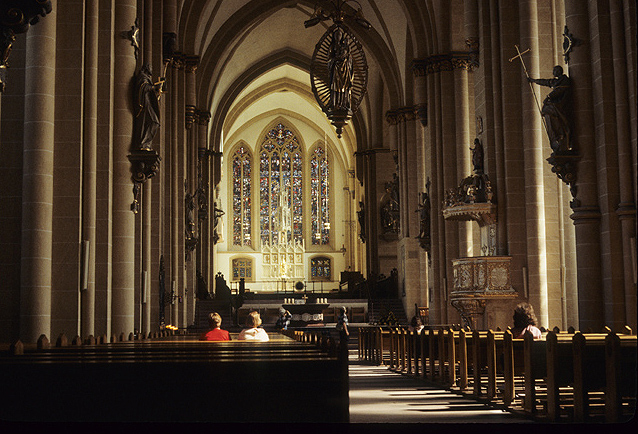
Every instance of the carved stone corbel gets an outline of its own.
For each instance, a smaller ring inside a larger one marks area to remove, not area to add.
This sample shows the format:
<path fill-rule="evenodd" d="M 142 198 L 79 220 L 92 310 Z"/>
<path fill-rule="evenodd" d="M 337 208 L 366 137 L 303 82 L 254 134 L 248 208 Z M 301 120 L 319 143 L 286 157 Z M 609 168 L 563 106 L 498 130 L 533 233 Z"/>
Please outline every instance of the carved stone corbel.
<path fill-rule="evenodd" d="M 571 203 L 572 208 L 579 206 L 579 200 L 576 198 L 577 190 L 575 183 L 577 179 L 577 164 L 580 159 L 578 152 L 573 149 L 572 150 L 562 151 L 558 150 L 553 152 L 547 160 L 552 167 L 552 171 L 560 179 L 570 186 L 570 190 L 573 199 Z"/>

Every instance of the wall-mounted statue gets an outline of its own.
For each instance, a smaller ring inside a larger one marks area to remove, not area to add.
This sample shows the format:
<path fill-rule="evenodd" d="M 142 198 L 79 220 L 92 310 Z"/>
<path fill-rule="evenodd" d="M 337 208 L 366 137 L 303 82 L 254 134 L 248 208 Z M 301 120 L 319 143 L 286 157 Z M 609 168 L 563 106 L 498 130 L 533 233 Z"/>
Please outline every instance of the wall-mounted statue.
<path fill-rule="evenodd" d="M 472 154 L 472 161 L 474 174 L 479 175 L 484 173 L 484 154 L 483 147 L 479 139 L 475 138 L 474 142 L 473 147 L 470 147 Z"/>
<path fill-rule="evenodd" d="M 221 208 L 221 206 L 219 206 L 215 203 L 213 207 L 213 222 L 214 226 L 213 241 L 214 245 L 219 242 L 223 242 L 223 221 L 221 217 L 226 214 Z"/>
<path fill-rule="evenodd" d="M 194 238 L 195 234 L 195 219 L 194 215 L 195 205 L 195 197 L 189 193 L 185 193 L 185 234 L 187 239 Z"/>
<path fill-rule="evenodd" d="M 360 201 L 359 204 L 360 208 L 357 212 L 357 213 L 360 229 L 359 237 L 364 244 L 366 242 L 365 221 L 365 205 L 363 201 Z"/>
<path fill-rule="evenodd" d="M 398 178 L 395 172 L 393 175 L 393 180 L 386 183 L 385 186 L 385 192 L 380 201 L 380 212 L 382 231 L 384 233 L 398 233 L 400 225 L 399 220 L 399 187 Z"/>
<path fill-rule="evenodd" d="M 144 64 L 136 77 L 135 84 L 135 110 L 133 144 L 135 149 L 148 150 L 152 150 L 152 142 L 160 126 L 160 117 L 159 98 L 160 100 L 162 82 L 153 83 L 152 74 L 150 65 Z"/>
<path fill-rule="evenodd" d="M 418 238 L 422 240 L 429 240 L 430 236 L 430 215 L 431 207 L 429 195 L 427 192 L 420 192 L 420 202 L 417 211 L 420 215 L 420 230 Z"/>
<path fill-rule="evenodd" d="M 571 123 L 572 117 L 571 80 L 568 76 L 564 74 L 561 66 L 557 65 L 553 69 L 554 78 L 548 79 L 535 79 L 528 77 L 529 81 L 540 85 L 550 87 L 552 90 L 545 99 L 541 111 L 549 138 L 551 147 L 554 152 L 567 151 L 573 148 Z"/>

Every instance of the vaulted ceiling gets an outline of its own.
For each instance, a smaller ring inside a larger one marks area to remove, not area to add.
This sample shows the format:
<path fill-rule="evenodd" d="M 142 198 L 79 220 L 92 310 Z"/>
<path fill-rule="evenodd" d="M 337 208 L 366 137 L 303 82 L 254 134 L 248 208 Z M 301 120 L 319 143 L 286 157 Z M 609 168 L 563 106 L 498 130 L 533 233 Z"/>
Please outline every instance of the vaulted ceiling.
<path fill-rule="evenodd" d="M 405 105 L 413 97 L 405 92 L 406 80 L 410 80 L 410 63 L 422 50 L 428 39 L 422 26 L 427 7 L 423 4 L 415 5 L 410 0 L 363 0 L 346 2 L 346 8 L 362 8 L 364 17 L 373 25 L 369 31 L 353 23 L 346 23 L 363 46 L 368 64 L 368 86 L 367 93 L 358 111 L 346 127 L 341 140 L 337 139 L 334 129 L 316 102 L 311 89 L 310 64 L 316 44 L 333 22 L 329 20 L 305 29 L 304 22 L 310 18 L 317 4 L 326 8 L 331 7 L 327 1 L 253 0 L 184 0 L 179 13 L 179 43 L 183 52 L 199 55 L 201 59 L 197 74 L 198 86 L 198 106 L 211 111 L 210 140 L 218 150 L 224 137 L 228 138 L 244 125 L 267 113 L 287 114 L 298 118 L 317 129 L 327 131 L 333 143 L 341 143 L 345 158 L 351 158 L 355 150 L 370 147 L 383 146 L 382 126 L 385 111 Z"/>

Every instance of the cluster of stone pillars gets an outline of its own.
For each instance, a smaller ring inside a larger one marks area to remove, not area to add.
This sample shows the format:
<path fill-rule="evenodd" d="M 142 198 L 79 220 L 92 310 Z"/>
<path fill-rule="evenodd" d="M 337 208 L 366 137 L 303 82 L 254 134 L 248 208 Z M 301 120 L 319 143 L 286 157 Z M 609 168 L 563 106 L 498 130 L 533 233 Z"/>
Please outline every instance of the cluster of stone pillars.
<path fill-rule="evenodd" d="M 6 336 L 6 340 L 19 338 L 24 342 L 35 342 L 40 335 L 118 335 L 137 331 L 148 334 L 160 327 L 160 311 L 165 308 L 165 322 L 182 328 L 190 325 L 194 317 L 196 270 L 201 272 L 210 289 L 212 283 L 213 235 L 208 210 L 215 199 L 211 183 L 220 159 L 211 157 L 207 139 L 210 114 L 197 106 L 196 73 L 199 57 L 163 50 L 165 36 L 177 34 L 177 1 L 116 0 L 107 9 L 98 2 L 53 2 L 53 12 L 30 29 L 26 37 L 23 60 L 18 52 L 16 63 L 24 62 L 24 123 L 20 225 L 20 257 L 13 274 L 20 277 L 20 285 L 9 292 L 8 303 L 14 305 L 19 316 L 5 319 L 5 329 L 16 335 Z M 164 76 L 166 81 L 161 99 L 161 128 L 152 144 L 161 158 L 159 174 L 141 184 L 138 198 L 134 194 L 130 159 L 133 124 L 132 78 L 143 63 L 152 64 L 153 78 Z M 197 249 L 189 256 L 185 242 L 185 194 L 197 195 L 196 220 Z M 77 30 L 85 39 L 82 56 L 63 50 L 65 39 L 74 35 L 60 32 L 60 24 L 74 16 L 83 24 Z M 77 106 L 69 106 L 67 117 L 63 103 L 75 84 L 60 79 L 63 68 L 77 68 L 82 98 Z M 76 155 L 64 148 L 65 119 L 72 116 L 77 120 Z M 162 256 L 166 264 L 166 306 L 159 306 L 159 269 Z M 73 224 L 77 225 L 77 238 L 60 239 L 60 233 L 73 234 Z M 132 211 L 133 200 L 139 200 L 138 212 Z M 65 198 L 65 191 L 74 191 L 77 196 Z M 77 65 L 70 60 L 73 56 L 83 60 Z"/>
<path fill-rule="evenodd" d="M 401 231 L 397 249 L 399 285 L 408 289 L 403 302 L 408 310 L 414 305 L 431 306 L 430 321 L 436 323 L 459 322 L 447 299 L 453 283 L 451 260 L 477 255 L 478 231 L 469 223 L 447 222 L 440 216 L 444 192 L 471 173 L 469 147 L 476 136 L 486 148 L 486 171 L 493 181 L 497 211 L 496 254 L 512 256 L 512 282 L 520 297 L 532 303 L 543 326 L 595 328 L 636 324 L 634 255 L 631 244 L 635 237 L 635 168 L 635 128 L 630 129 L 626 119 L 635 119 L 635 109 L 626 103 L 635 97 L 635 81 L 622 60 L 632 56 L 626 29 L 631 27 L 632 2 L 617 1 L 605 6 L 570 0 L 548 3 L 530 0 L 513 4 L 463 2 L 467 50 L 458 49 L 449 35 L 438 34 L 440 47 L 448 46 L 450 51 L 413 61 L 414 81 L 405 85 L 413 87 L 415 105 L 388 111 L 390 149 L 396 149 L 401 187 Z M 573 198 L 567 185 L 558 179 L 545 160 L 551 152 L 539 112 L 539 103 L 531 92 L 519 61 L 508 62 L 516 53 L 514 43 L 531 50 L 524 58 L 529 74 L 536 78 L 551 71 L 553 65 L 562 65 L 576 84 L 575 120 L 579 157 L 577 180 L 570 186 L 577 196 Z M 415 210 L 428 178 L 432 180 L 432 265 L 414 243 L 418 226 Z M 564 27 L 581 39 L 581 47 L 573 51 L 568 65 L 561 51 Z M 618 141 L 618 173 L 613 175 L 608 162 Z M 419 106 L 428 109 L 424 127 L 416 121 Z M 611 122 L 605 111 L 619 110 L 617 123 Z M 543 22 L 552 22 L 551 38 L 544 34 Z M 590 30 L 610 37 L 592 40 Z M 509 306 L 500 320 L 511 321 Z M 614 68 L 612 57 L 619 61 Z M 594 61 L 599 55 L 604 62 Z"/>

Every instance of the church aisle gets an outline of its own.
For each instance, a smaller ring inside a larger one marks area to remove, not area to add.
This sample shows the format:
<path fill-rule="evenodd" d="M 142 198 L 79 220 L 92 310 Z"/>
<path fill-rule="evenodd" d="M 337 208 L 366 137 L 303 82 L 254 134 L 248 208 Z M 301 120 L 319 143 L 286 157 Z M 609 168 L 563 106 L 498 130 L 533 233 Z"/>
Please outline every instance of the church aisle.
<path fill-rule="evenodd" d="M 471 399 L 458 395 L 447 390 L 430 386 L 420 380 L 390 371 L 387 367 L 366 365 L 354 361 L 351 353 L 349 366 L 350 406 L 350 423 L 520 423 L 533 423 L 528 419 L 508 412 L 493 408 Z"/>

